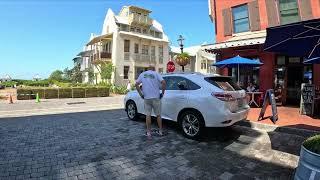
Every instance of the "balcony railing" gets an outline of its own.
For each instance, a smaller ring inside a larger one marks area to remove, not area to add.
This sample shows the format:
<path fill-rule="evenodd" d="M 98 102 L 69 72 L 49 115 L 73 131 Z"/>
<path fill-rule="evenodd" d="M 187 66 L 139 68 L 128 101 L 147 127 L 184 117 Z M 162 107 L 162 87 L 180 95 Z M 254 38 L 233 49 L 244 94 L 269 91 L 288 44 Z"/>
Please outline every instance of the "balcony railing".
<path fill-rule="evenodd" d="M 129 61 L 135 61 L 135 63 L 143 63 L 147 64 L 151 63 L 155 64 L 156 62 L 156 56 L 152 56 L 143 54 L 131 54 L 127 52 L 125 52 L 124 55 L 124 60 Z"/>
<path fill-rule="evenodd" d="M 135 25 L 150 26 L 152 25 L 152 19 L 150 17 L 146 16 L 144 16 L 136 14 L 130 14 L 129 17 L 129 25 Z"/>
<path fill-rule="evenodd" d="M 108 52 L 102 51 L 100 52 L 94 53 L 92 57 L 91 56 L 92 60 L 92 63 L 96 63 L 102 61 L 110 61 L 112 56 L 112 54 Z"/>

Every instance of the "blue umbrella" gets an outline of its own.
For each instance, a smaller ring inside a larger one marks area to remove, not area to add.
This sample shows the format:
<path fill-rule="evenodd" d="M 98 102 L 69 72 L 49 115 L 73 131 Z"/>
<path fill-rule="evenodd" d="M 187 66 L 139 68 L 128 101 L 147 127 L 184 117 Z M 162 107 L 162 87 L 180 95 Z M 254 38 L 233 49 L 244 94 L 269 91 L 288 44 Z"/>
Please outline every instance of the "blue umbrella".
<path fill-rule="evenodd" d="M 305 58 L 310 60 L 309 63 L 317 62 L 315 58 L 320 58 L 320 19 L 312 19 L 314 20 L 305 21 L 274 27 L 267 28 L 267 37 L 264 46 L 265 51 L 275 52 L 291 56 L 305 57 Z"/>
<path fill-rule="evenodd" d="M 254 67 L 264 65 L 257 59 L 253 60 L 246 58 L 244 58 L 238 55 L 232 58 L 226 59 L 213 64 L 211 65 L 221 68 L 229 67 L 230 68 L 237 67 L 238 69 L 238 84 L 239 82 L 239 72 L 240 66 L 243 67 Z"/>

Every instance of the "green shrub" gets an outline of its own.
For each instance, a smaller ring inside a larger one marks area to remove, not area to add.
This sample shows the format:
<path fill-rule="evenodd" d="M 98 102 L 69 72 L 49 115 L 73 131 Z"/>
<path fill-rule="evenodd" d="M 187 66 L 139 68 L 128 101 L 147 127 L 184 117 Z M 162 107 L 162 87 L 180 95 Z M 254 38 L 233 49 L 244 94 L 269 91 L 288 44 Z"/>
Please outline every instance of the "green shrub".
<path fill-rule="evenodd" d="M 50 84 L 48 80 L 44 80 L 36 81 L 26 80 L 28 81 L 23 81 L 19 82 L 23 84 L 22 85 L 29 86 L 44 87 L 48 87 Z M 18 84 L 20 85 L 22 84 Z"/>
<path fill-rule="evenodd" d="M 8 81 L 0 83 L 2 85 L 6 87 L 14 87 L 12 86 L 17 85 L 17 82 L 13 81 Z"/>
<path fill-rule="evenodd" d="M 304 147 L 310 151 L 315 153 L 320 154 L 320 134 L 318 135 L 316 135 L 307 139 L 303 144 Z"/>
<path fill-rule="evenodd" d="M 20 100 L 26 100 L 33 99 L 33 97 L 29 94 L 32 94 L 32 89 L 26 88 L 18 88 L 17 91 L 17 96 L 18 94 L 17 99 Z"/>
<path fill-rule="evenodd" d="M 70 88 L 58 88 L 59 92 L 59 98 L 72 98 L 72 89 Z"/>
<path fill-rule="evenodd" d="M 35 99 L 37 93 L 39 94 L 40 98 L 44 99 L 65 98 L 76 98 L 97 97 L 105 97 L 109 96 L 109 93 L 110 89 L 106 87 L 75 87 L 69 88 L 71 87 L 61 88 L 33 88 L 27 87 L 29 88 L 18 88 L 17 91 L 18 95 L 18 99 L 21 100 Z"/>
<path fill-rule="evenodd" d="M 45 88 L 44 92 L 45 92 L 44 98 L 47 99 L 52 99 L 59 98 L 58 92 L 59 94 L 59 92 L 57 88 Z"/>
<path fill-rule="evenodd" d="M 126 87 L 124 86 L 115 86 L 112 88 L 113 92 L 113 93 L 118 94 L 126 94 L 128 91 Z"/>
<path fill-rule="evenodd" d="M 86 92 L 85 88 L 79 87 L 75 88 L 73 88 L 73 98 L 84 98 L 86 94 Z"/>

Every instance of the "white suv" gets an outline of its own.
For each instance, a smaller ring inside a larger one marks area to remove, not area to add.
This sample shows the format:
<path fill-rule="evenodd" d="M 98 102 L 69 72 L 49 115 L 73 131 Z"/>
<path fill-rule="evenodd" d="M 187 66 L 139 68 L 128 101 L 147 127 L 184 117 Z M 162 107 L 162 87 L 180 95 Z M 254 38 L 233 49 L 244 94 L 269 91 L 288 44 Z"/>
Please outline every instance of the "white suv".
<path fill-rule="evenodd" d="M 167 84 L 165 95 L 161 100 L 162 104 L 162 109 L 161 114 L 162 118 L 178 122 L 185 136 L 193 139 L 199 137 L 205 127 L 219 127 L 230 126 L 236 122 L 247 118 L 248 113 L 250 108 L 247 103 L 245 91 L 235 84 L 230 77 L 215 75 L 208 76 L 197 73 L 175 73 L 162 75 Z M 125 97 L 124 101 L 128 118 L 132 120 L 136 120 L 139 114 L 145 114 L 144 105 L 144 100 L 139 95 L 137 91 L 131 91 Z"/>

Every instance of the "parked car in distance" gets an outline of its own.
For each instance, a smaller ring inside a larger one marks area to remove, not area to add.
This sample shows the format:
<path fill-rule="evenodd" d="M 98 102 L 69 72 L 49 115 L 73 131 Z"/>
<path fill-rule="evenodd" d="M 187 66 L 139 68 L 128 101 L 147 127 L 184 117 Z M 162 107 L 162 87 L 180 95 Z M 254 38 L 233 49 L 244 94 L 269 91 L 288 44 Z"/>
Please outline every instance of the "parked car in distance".
<path fill-rule="evenodd" d="M 0 84 L 0 89 L 5 89 L 5 86 Z"/>
<path fill-rule="evenodd" d="M 163 77 L 167 84 L 165 94 L 161 101 L 162 105 L 161 115 L 163 119 L 169 120 L 177 122 L 180 126 L 184 135 L 189 138 L 194 139 L 199 137 L 203 131 L 205 127 L 223 127 L 230 126 L 239 121 L 246 119 L 250 108 L 246 100 L 246 93 L 238 85 L 234 83 L 230 77 L 215 75 L 205 75 L 198 73 L 170 73 L 168 74 L 164 74 Z M 135 89 L 135 91 L 128 92 L 124 100 L 126 113 L 130 120 L 136 120 L 139 116 L 139 114 L 145 114 L 144 105 L 144 101 Z"/>

